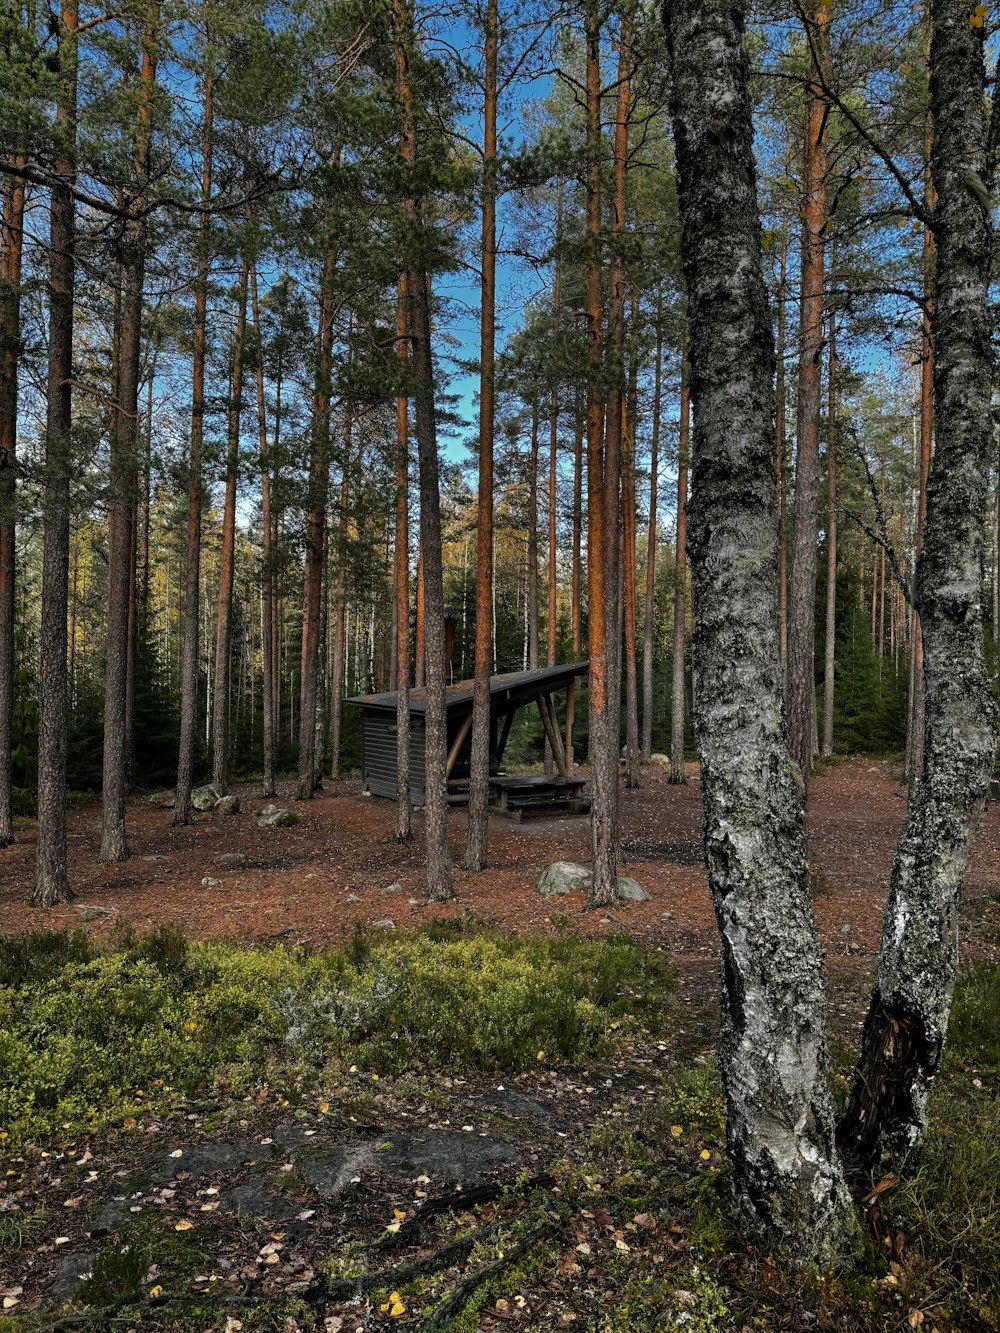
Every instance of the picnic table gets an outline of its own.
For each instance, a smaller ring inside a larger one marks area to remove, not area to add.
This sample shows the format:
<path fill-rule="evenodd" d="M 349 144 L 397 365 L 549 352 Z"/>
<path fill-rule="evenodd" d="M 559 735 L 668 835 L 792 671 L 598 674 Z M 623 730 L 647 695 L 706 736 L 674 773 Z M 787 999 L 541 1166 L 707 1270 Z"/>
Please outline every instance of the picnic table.
<path fill-rule="evenodd" d="M 489 778 L 494 812 L 519 822 L 526 814 L 587 813 L 590 808 L 590 797 L 583 794 L 587 779 L 579 776 L 498 776 Z"/>

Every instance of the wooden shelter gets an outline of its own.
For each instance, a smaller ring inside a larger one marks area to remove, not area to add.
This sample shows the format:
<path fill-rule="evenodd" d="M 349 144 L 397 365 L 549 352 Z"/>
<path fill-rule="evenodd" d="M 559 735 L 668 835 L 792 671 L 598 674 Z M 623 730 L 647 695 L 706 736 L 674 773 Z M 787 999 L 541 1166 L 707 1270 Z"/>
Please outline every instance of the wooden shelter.
<path fill-rule="evenodd" d="M 520 810 L 535 806 L 588 807 L 582 792 L 585 780 L 568 773 L 565 741 L 560 732 L 551 696 L 588 671 L 587 661 L 491 676 L 490 685 L 490 766 L 493 801 L 499 812 L 519 817 Z M 365 791 L 377 797 L 396 799 L 396 692 L 349 698 L 345 702 L 361 710 L 362 770 Z M 551 778 L 509 778 L 503 774 L 503 756 L 516 710 L 531 704 L 538 710 L 558 775 Z M 449 794 L 455 804 L 467 799 L 474 681 L 465 679 L 446 688 Z M 425 789 L 425 734 L 426 690 L 410 690 L 410 798 L 413 806 L 423 806 Z"/>

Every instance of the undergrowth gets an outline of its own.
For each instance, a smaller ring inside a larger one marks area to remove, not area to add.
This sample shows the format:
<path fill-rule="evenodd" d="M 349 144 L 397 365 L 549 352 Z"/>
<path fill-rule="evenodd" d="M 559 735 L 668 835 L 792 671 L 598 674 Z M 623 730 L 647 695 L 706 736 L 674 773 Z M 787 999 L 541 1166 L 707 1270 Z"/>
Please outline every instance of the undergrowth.
<path fill-rule="evenodd" d="M 280 946 L 254 948 L 213 941 L 189 944 L 178 929 L 166 926 L 140 938 L 126 925 L 101 949 L 82 932 L 35 932 L 0 940 L 0 1132 L 8 1144 L 67 1128 L 91 1128 L 136 1114 L 167 1094 L 215 1083 L 231 1092 L 253 1087 L 273 1069 L 308 1077 L 337 1062 L 385 1073 L 418 1067 L 518 1072 L 538 1060 L 571 1061 L 624 1041 L 645 1018 L 659 1019 L 673 980 L 665 960 L 620 937 L 597 941 L 568 936 L 549 939 L 460 926 L 432 926 L 414 935 L 389 936 L 359 928 L 346 946 L 315 954 Z"/>

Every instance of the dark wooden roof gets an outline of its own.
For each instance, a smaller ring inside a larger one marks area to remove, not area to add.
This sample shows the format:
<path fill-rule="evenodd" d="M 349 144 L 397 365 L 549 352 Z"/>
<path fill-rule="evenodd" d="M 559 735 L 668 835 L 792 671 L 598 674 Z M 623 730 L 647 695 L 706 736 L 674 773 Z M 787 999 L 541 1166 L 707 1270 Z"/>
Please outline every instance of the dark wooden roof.
<path fill-rule="evenodd" d="M 553 691 L 563 688 L 573 679 L 586 673 L 590 664 L 586 661 L 491 676 L 490 682 L 491 705 L 495 710 L 506 712 L 508 706 L 515 706 L 529 701 L 541 691 Z M 446 709 L 450 714 L 467 712 L 472 708 L 474 681 L 466 680 L 454 683 L 446 688 Z M 364 709 L 389 712 L 395 715 L 397 704 L 396 691 L 348 698 L 343 702 Z M 409 704 L 411 713 L 420 715 L 426 713 L 426 690 L 422 688 L 409 691 Z"/>

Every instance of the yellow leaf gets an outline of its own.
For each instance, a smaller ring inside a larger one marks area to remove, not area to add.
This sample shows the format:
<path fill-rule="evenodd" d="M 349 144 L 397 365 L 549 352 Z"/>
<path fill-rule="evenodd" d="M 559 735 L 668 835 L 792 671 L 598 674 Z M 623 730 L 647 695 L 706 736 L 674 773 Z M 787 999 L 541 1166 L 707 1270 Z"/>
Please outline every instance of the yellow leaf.
<path fill-rule="evenodd" d="M 545 1051 L 539 1050 L 536 1056 L 536 1061 L 543 1061 L 545 1058 Z"/>
<path fill-rule="evenodd" d="M 388 1225 L 386 1229 L 388 1233 L 394 1234 L 399 1231 L 401 1223 L 399 1221 L 395 1221 Z"/>
<path fill-rule="evenodd" d="M 319 1104 L 319 1109 L 320 1113 L 325 1114 L 329 1111 L 329 1103 L 325 1102 Z"/>
<path fill-rule="evenodd" d="M 194 1223 L 185 1219 L 178 1222 L 175 1227 L 175 1231 L 186 1231 L 194 1228 Z"/>
<path fill-rule="evenodd" d="M 678 1138 L 682 1135 L 683 1131 L 682 1127 L 679 1125 L 673 1125 L 671 1128 L 671 1133 L 673 1138 Z"/>
<path fill-rule="evenodd" d="M 405 1314 L 405 1306 L 398 1300 L 391 1305 L 389 1312 L 392 1317 L 399 1317 Z"/>
<path fill-rule="evenodd" d="M 405 1211 L 398 1209 L 394 1209 L 393 1214 L 396 1219 L 400 1220 L 404 1219 L 406 1215 Z"/>
<path fill-rule="evenodd" d="M 711 1153 L 707 1149 L 703 1149 L 700 1155 L 701 1160 L 706 1161 L 710 1160 Z"/>
<path fill-rule="evenodd" d="M 155 1299 L 161 1295 L 163 1289 L 161 1285 L 156 1285 L 151 1288 L 149 1294 L 150 1298 Z"/>

